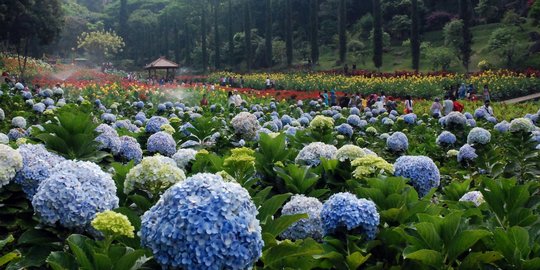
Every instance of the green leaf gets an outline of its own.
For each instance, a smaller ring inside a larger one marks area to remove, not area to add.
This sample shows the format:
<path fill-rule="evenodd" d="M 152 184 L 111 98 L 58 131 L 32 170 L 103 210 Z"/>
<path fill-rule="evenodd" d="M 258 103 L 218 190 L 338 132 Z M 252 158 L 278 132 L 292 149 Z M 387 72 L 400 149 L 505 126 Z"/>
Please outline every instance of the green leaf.
<path fill-rule="evenodd" d="M 526 260 L 523 263 L 523 269 L 528 270 L 535 270 L 540 269 L 540 258 L 532 258 L 534 259 Z"/>
<path fill-rule="evenodd" d="M 21 257 L 21 253 L 17 250 L 10 252 L 0 257 L 0 266 L 6 265 L 8 263 L 12 261 Z"/>
<path fill-rule="evenodd" d="M 135 250 L 121 257 L 116 263 L 114 267 L 115 270 L 126 270 L 135 269 L 132 267 L 136 266 L 137 261 L 141 259 L 141 258 L 145 256 L 145 251 L 143 250 Z"/>
<path fill-rule="evenodd" d="M 446 245 L 452 243 L 455 236 L 458 231 L 461 221 L 462 214 L 461 213 L 456 211 L 451 213 L 444 217 L 443 221 L 441 224 L 441 234 L 443 238 Z"/>
<path fill-rule="evenodd" d="M 346 259 L 348 265 L 350 269 L 357 269 L 367 261 L 371 255 L 371 254 L 366 255 L 368 256 L 364 256 L 359 252 L 358 251 L 353 253 L 352 254 L 347 256 Z"/>
<path fill-rule="evenodd" d="M 0 240 L 0 250 L 2 250 L 4 246 L 14 241 L 15 240 L 12 234 L 8 235 L 4 240 Z"/>
<path fill-rule="evenodd" d="M 440 250 L 442 247 L 442 242 L 440 237 L 433 223 L 421 222 L 415 225 L 417 233 L 423 241 L 426 247 L 433 250 Z"/>
<path fill-rule="evenodd" d="M 404 253 L 403 255 L 405 259 L 408 259 L 418 261 L 426 265 L 438 268 L 443 265 L 443 258 L 440 252 L 433 250 L 425 249 L 421 249 L 408 254 Z"/>
<path fill-rule="evenodd" d="M 69 236 L 67 240 L 70 248 L 75 256 L 77 261 L 81 267 L 87 270 L 91 270 L 95 269 L 92 263 L 92 249 L 87 245 L 86 241 L 88 238 L 84 236 L 76 234 L 72 234 L 74 235 Z"/>
<path fill-rule="evenodd" d="M 488 231 L 484 230 L 467 230 L 463 231 L 453 239 L 451 241 L 448 247 L 448 261 L 451 263 L 461 254 L 466 251 L 470 248 L 478 241 L 485 237 L 486 237 L 492 234 Z"/>
<path fill-rule="evenodd" d="M 52 233 L 42 230 L 34 229 L 30 229 L 26 231 L 19 237 L 18 242 L 19 245 L 31 245 L 38 244 L 36 245 L 47 243 L 57 242 L 59 241 Z"/>
<path fill-rule="evenodd" d="M 459 268 L 460 269 L 466 270 L 471 269 L 483 269 L 481 264 L 491 264 L 503 258 L 502 254 L 498 252 L 494 251 L 488 251 L 486 252 L 473 252 L 471 253 L 464 259 Z"/>
<path fill-rule="evenodd" d="M 263 252 L 262 260 L 264 263 L 265 268 L 276 269 L 311 269 L 316 268 L 317 262 L 313 256 L 322 254 L 324 250 L 321 245 L 312 239 L 309 238 L 302 241 L 291 242 L 290 240 L 286 240 L 271 248 Z"/>
<path fill-rule="evenodd" d="M 128 196 L 129 199 L 135 203 L 140 210 L 145 211 L 146 211 L 152 207 L 152 203 L 146 198 L 145 197 L 138 194 L 136 194 Z"/>
<path fill-rule="evenodd" d="M 288 193 L 277 195 L 276 195 L 265 201 L 259 209 L 259 214 L 258 212 L 257 219 L 260 220 L 262 224 L 263 223 L 268 219 L 272 217 L 281 207 L 284 203 L 292 194 Z"/>
<path fill-rule="evenodd" d="M 265 233 L 269 233 L 276 237 L 294 223 L 304 218 L 310 217 L 306 214 L 296 214 L 294 215 L 290 215 L 282 216 L 276 219 L 269 219 L 262 227 L 263 232 Z"/>
<path fill-rule="evenodd" d="M 47 262 L 50 267 L 54 270 L 77 270 L 78 266 L 76 261 L 74 257 L 70 254 L 63 252 L 52 252 L 47 258 L 46 262 Z"/>

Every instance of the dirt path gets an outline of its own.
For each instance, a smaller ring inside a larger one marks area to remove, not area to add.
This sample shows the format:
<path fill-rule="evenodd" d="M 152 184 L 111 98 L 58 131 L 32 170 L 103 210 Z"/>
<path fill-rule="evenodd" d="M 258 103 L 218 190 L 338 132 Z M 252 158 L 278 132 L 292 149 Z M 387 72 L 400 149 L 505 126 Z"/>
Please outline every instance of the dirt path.
<path fill-rule="evenodd" d="M 540 98 L 540 93 L 535 93 L 537 94 L 533 94 L 526 96 L 521 97 L 508 100 L 502 102 L 502 103 L 509 104 L 513 104 L 522 102 L 526 101 Z"/>

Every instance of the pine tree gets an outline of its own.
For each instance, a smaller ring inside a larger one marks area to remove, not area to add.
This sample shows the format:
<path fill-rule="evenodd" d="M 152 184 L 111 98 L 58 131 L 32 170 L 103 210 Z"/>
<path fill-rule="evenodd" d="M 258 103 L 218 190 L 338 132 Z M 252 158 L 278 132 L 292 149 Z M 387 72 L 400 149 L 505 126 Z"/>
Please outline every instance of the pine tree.
<path fill-rule="evenodd" d="M 215 48 L 214 46 L 215 56 L 215 69 L 220 69 L 221 64 L 220 39 L 219 31 L 218 20 L 220 1 L 218 0 L 214 0 L 214 6 L 213 4 L 214 14 L 214 42 Z"/>
<path fill-rule="evenodd" d="M 250 0 L 244 0 L 244 20 L 245 42 L 245 59 L 248 71 L 251 71 L 252 57 L 251 31 L 251 17 L 250 4 Z"/>
<path fill-rule="evenodd" d="M 285 34 L 286 46 L 287 66 L 291 67 L 293 60 L 293 44 L 292 15 L 292 5 L 291 0 L 286 0 L 286 36 Z"/>
<path fill-rule="evenodd" d="M 338 15 L 339 37 L 339 62 L 341 63 L 345 63 L 346 59 L 347 47 L 346 24 L 346 1 L 344 0 L 340 0 L 339 2 Z"/>
<path fill-rule="evenodd" d="M 272 65 L 273 60 L 272 35 L 272 5 L 271 0 L 265 0 L 265 57 L 266 67 L 271 67 Z"/>
<path fill-rule="evenodd" d="M 459 12 L 460 18 L 463 22 L 462 32 L 462 36 L 463 42 L 460 49 L 462 63 L 466 70 L 469 71 L 469 67 L 470 59 L 472 52 L 472 34 L 470 30 L 471 19 L 470 0 L 459 0 Z"/>
<path fill-rule="evenodd" d="M 202 3 L 201 16 L 201 40 L 202 60 L 202 68 L 203 72 L 207 71 L 208 58 L 207 45 L 207 30 L 206 13 L 206 9 L 204 3 Z"/>
<path fill-rule="evenodd" d="M 411 37 L 411 44 L 412 64 L 412 68 L 418 72 L 420 63 L 420 48 L 419 27 L 419 23 L 418 4 L 418 0 L 411 0 Z"/>
<path fill-rule="evenodd" d="M 374 17 L 373 25 L 374 29 L 373 30 L 373 61 L 374 65 L 378 70 L 382 66 L 383 58 L 382 60 L 383 54 L 383 40 L 382 23 L 381 4 L 380 0 L 373 0 L 373 19 Z"/>
<path fill-rule="evenodd" d="M 311 54 L 311 58 L 313 62 L 313 64 L 317 64 L 319 59 L 319 55 L 318 32 L 318 18 L 319 4 L 319 0 L 310 0 L 310 28 L 311 36 L 310 34 Z"/>
<path fill-rule="evenodd" d="M 228 61 L 229 59 L 229 64 L 231 67 L 234 66 L 234 42 L 233 21 L 233 17 L 232 0 L 228 0 L 228 38 L 229 54 Z"/>

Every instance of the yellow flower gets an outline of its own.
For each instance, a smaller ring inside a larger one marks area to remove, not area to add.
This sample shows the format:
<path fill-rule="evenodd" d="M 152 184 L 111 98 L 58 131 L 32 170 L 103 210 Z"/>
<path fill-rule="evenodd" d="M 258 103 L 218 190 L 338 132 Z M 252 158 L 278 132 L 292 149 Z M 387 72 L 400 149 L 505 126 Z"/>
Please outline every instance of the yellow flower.
<path fill-rule="evenodd" d="M 126 216 L 122 214 L 107 210 L 107 211 L 97 214 L 95 218 L 92 220 L 91 224 L 96 230 L 101 231 L 104 235 L 119 236 L 125 236 L 130 238 L 134 238 L 134 228 Z"/>

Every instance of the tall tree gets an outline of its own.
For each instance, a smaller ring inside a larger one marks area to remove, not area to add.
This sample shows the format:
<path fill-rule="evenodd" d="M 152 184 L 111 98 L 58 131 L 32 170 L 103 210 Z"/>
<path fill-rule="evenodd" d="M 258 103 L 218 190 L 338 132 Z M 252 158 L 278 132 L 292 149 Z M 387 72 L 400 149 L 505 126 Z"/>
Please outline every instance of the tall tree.
<path fill-rule="evenodd" d="M 315 65 L 317 62 L 318 64 L 319 56 L 318 30 L 319 26 L 318 20 L 319 4 L 319 0 L 309 0 L 310 2 L 309 15 L 310 13 L 310 39 L 311 59 Z"/>
<path fill-rule="evenodd" d="M 227 19 L 228 27 L 228 50 L 229 55 L 228 57 L 230 67 L 234 66 L 234 42 L 233 21 L 233 13 L 232 0 L 228 0 L 228 21 Z"/>
<path fill-rule="evenodd" d="M 418 72 L 420 63 L 420 48 L 419 25 L 419 17 L 418 4 L 418 0 L 411 0 L 411 44 L 412 64 L 412 68 Z"/>
<path fill-rule="evenodd" d="M 0 15 L 0 40 L 6 43 L 8 48 L 14 48 L 18 57 L 19 71 L 19 75 L 24 78 L 30 46 L 32 42 L 38 42 L 42 45 L 46 45 L 52 43 L 59 35 L 63 22 L 63 15 L 61 1 L 57 0 L 44 1 L 22 0 L 14 0 L 10 1 L 4 1 L 0 2 L 0 10 L 4 10 L 9 11 Z"/>
<path fill-rule="evenodd" d="M 346 60 L 347 46 L 346 24 L 347 20 L 346 16 L 347 14 L 346 0 L 339 0 L 338 15 L 339 38 L 339 62 L 344 64 Z"/>
<path fill-rule="evenodd" d="M 215 48 L 214 46 L 215 60 L 215 69 L 220 69 L 221 64 L 220 39 L 219 31 L 218 18 L 219 12 L 220 0 L 215 0 L 213 1 L 214 21 L 214 42 Z"/>
<path fill-rule="evenodd" d="M 265 0 L 265 61 L 266 67 L 271 67 L 272 65 L 273 54 L 272 41 L 272 4 L 271 0 Z"/>
<path fill-rule="evenodd" d="M 248 71 L 251 71 L 252 57 L 252 52 L 251 31 L 251 19 L 250 0 L 244 0 L 244 20 L 245 42 L 245 56 L 246 66 Z"/>
<path fill-rule="evenodd" d="M 119 35 L 125 39 L 127 35 L 127 29 L 128 25 L 127 24 L 129 17 L 127 2 L 127 0 L 120 0 L 119 14 L 118 19 L 118 27 L 117 31 Z"/>
<path fill-rule="evenodd" d="M 205 1 L 202 1 L 201 6 L 202 6 L 201 11 L 201 18 L 200 16 L 201 24 L 201 40 L 202 60 L 202 67 L 203 73 L 207 71 L 208 60 L 207 43 L 207 32 L 206 11 L 206 6 L 204 2 Z"/>
<path fill-rule="evenodd" d="M 285 36 L 286 46 L 287 66 L 291 67 L 293 60 L 293 36 L 292 15 L 292 0 L 286 0 L 286 34 Z"/>
<path fill-rule="evenodd" d="M 462 38 L 463 42 L 460 49 L 462 63 L 468 73 L 469 67 L 470 59 L 472 52 L 472 34 L 470 30 L 471 18 L 471 7 L 470 0 L 459 0 L 459 14 L 460 18 L 463 22 L 462 33 Z"/>
<path fill-rule="evenodd" d="M 373 61 L 374 65 L 378 70 L 382 65 L 383 59 L 383 40 L 382 23 L 381 0 L 373 0 Z"/>

